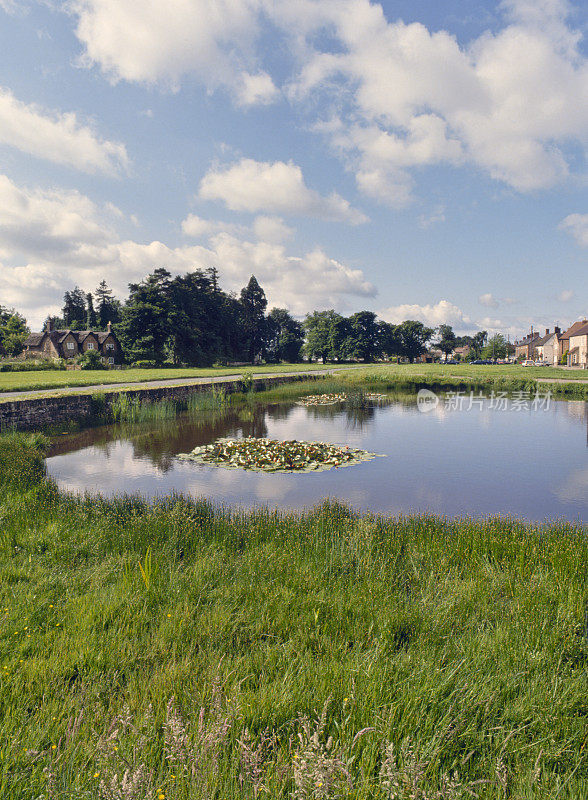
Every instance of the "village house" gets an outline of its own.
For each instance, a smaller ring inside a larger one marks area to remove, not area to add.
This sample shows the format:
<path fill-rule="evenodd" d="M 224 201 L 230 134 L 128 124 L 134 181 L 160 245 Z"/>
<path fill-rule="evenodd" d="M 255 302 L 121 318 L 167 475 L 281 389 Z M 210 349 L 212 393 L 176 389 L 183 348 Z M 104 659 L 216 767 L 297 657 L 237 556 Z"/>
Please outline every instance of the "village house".
<path fill-rule="evenodd" d="M 465 346 L 456 347 L 452 352 L 451 357 L 457 360 L 465 360 L 468 356 L 470 352 L 470 345 L 463 345 Z"/>
<path fill-rule="evenodd" d="M 560 336 L 560 344 L 559 355 L 560 359 L 564 356 L 568 357 L 571 347 L 571 338 L 575 336 L 584 326 L 588 325 L 588 319 L 584 319 L 577 321 Z M 566 357 L 566 364 L 570 365 L 570 359 Z"/>
<path fill-rule="evenodd" d="M 537 360 L 548 363 L 550 365 L 558 365 L 560 356 L 560 339 L 561 329 L 557 325 L 552 333 L 549 329 L 546 329 L 545 335 L 535 342 L 534 347 Z"/>
<path fill-rule="evenodd" d="M 538 341 L 542 338 L 538 332 L 531 331 L 531 333 L 518 342 L 514 342 L 515 350 L 515 359 L 531 360 L 535 360 L 535 350 Z"/>
<path fill-rule="evenodd" d="M 34 357 L 47 358 L 61 358 L 70 360 L 88 351 L 96 350 L 100 355 L 103 362 L 112 365 L 121 361 L 121 346 L 109 323 L 106 331 L 94 331 L 57 330 L 53 328 L 53 323 L 49 321 L 44 331 L 31 333 L 25 342 L 24 349 L 24 356 L 30 358 Z"/>
<path fill-rule="evenodd" d="M 588 321 L 585 320 L 583 325 L 570 334 L 569 343 L 569 348 L 567 356 L 567 362 L 568 366 L 588 368 Z"/>

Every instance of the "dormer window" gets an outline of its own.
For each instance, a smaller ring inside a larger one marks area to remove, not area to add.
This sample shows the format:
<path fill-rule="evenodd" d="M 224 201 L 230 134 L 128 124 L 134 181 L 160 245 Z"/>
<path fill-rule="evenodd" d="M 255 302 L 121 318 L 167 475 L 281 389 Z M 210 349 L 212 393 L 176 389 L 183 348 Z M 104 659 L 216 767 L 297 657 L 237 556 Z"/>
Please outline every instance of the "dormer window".
<path fill-rule="evenodd" d="M 67 349 L 70 350 L 74 350 L 75 348 L 75 343 L 72 341 L 68 341 L 66 344 Z"/>
<path fill-rule="evenodd" d="M 90 350 L 94 350 L 95 348 L 95 346 L 93 342 L 89 342 L 87 346 L 87 349 Z"/>

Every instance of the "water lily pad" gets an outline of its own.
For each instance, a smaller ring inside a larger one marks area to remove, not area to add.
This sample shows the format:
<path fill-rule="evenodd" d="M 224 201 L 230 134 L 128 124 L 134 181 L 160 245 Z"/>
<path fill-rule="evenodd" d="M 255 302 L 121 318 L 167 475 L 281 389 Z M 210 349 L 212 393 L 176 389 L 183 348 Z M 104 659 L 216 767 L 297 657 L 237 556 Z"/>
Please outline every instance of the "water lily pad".
<path fill-rule="evenodd" d="M 197 447 L 190 453 L 178 455 L 180 459 L 219 466 L 231 469 L 244 469 L 249 471 L 299 473 L 325 470 L 350 466 L 375 458 L 376 454 L 359 449 L 319 442 L 307 442 L 295 440 L 287 440 L 283 441 L 250 437 L 242 439 L 219 439 L 211 444 Z"/>

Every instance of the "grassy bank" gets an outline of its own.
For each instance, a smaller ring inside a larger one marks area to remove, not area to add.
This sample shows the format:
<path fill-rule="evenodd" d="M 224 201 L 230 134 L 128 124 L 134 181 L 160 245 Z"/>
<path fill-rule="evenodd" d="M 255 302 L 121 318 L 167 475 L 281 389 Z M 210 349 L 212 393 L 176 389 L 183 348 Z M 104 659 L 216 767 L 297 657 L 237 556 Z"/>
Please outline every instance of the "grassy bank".
<path fill-rule="evenodd" d="M 457 521 L 428 517 L 389 519 L 356 516 L 344 507 L 330 503 L 304 514 L 233 513 L 176 497 L 151 507 L 132 497 L 113 501 L 68 499 L 43 479 L 42 437 L 0 436 L 0 788 L 2 798 L 190 799 L 285 798 L 578 798 L 588 794 L 587 705 L 587 529 L 560 524 L 538 528 L 510 520 Z"/>
<path fill-rule="evenodd" d="M 198 378 L 212 378 L 249 373 L 270 375 L 275 373 L 309 371 L 328 369 L 331 365 L 298 363 L 294 364 L 266 365 L 245 368 L 239 367 L 141 369 L 82 371 L 66 371 L 50 370 L 42 372 L 0 373 L 0 392 L 43 390 L 75 387 L 124 385 L 129 383 Z"/>
<path fill-rule="evenodd" d="M 421 388 L 428 388 L 435 391 L 447 391 L 451 390 L 497 392 L 529 391 L 535 394 L 539 388 L 542 393 L 551 392 L 553 396 L 563 399 L 588 399 L 588 373 L 583 370 L 563 370 L 552 368 L 528 368 L 515 365 L 488 366 L 463 364 L 465 365 L 416 364 L 414 365 L 375 365 L 356 372 L 350 370 L 338 373 L 338 378 L 352 385 L 366 385 L 376 389 L 414 392 Z M 551 381 L 541 383 L 541 379 Z"/>
<path fill-rule="evenodd" d="M 331 369 L 344 370 L 351 380 L 364 381 L 366 376 L 373 382 L 400 390 L 408 390 L 425 385 L 431 388 L 460 388 L 484 386 L 506 387 L 513 390 L 535 387 L 538 378 L 557 380 L 557 386 L 549 386 L 554 390 L 582 398 L 587 391 L 588 372 L 581 370 L 565 370 L 553 368 L 524 368 L 517 365 L 492 366 L 423 364 L 403 365 L 355 365 L 347 370 L 344 364 L 282 364 L 247 368 L 131 369 L 120 371 L 53 371 L 22 373 L 0 373 L 0 402 L 4 393 L 15 391 L 42 391 L 72 387 L 83 387 L 97 386 L 114 387 L 137 382 L 153 382 L 165 380 L 187 380 L 195 378 L 219 378 L 230 375 L 253 374 L 258 375 Z"/>

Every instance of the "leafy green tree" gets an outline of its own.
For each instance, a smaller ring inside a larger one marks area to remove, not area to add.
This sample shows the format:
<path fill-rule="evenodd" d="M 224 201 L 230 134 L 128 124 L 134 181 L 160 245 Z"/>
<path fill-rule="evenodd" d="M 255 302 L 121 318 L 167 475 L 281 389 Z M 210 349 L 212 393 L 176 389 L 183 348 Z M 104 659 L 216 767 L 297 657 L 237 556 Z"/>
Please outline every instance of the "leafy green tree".
<path fill-rule="evenodd" d="M 162 364 L 166 356 L 166 346 L 171 333 L 170 313 L 171 275 L 165 268 L 158 268 L 139 283 L 129 285 L 130 296 L 123 308 L 121 321 L 117 327 L 117 333 L 128 359 L 132 361 L 151 361 Z"/>
<path fill-rule="evenodd" d="M 439 339 L 436 345 L 445 355 L 446 357 L 452 353 L 456 346 L 457 338 L 453 330 L 452 326 L 445 324 L 441 324 L 438 329 L 438 333 Z"/>
<path fill-rule="evenodd" d="M 54 330 L 62 330 L 66 328 L 65 321 L 62 317 L 52 315 L 48 315 L 43 323 L 42 330 L 47 330 L 49 323 Z"/>
<path fill-rule="evenodd" d="M 267 317 L 267 359 L 275 362 L 284 361 L 291 363 L 299 361 L 301 352 L 304 342 L 304 333 L 302 325 L 292 317 L 286 309 L 272 308 Z"/>
<path fill-rule="evenodd" d="M 267 300 L 264 292 L 253 274 L 246 287 L 241 290 L 240 301 L 243 312 L 243 329 L 244 349 L 249 361 L 253 361 L 258 357 L 263 355 L 265 350 L 266 323 L 265 316 L 265 311 L 267 307 Z"/>
<path fill-rule="evenodd" d="M 361 311 L 354 314 L 349 317 L 350 336 L 350 355 L 354 358 L 362 360 L 366 362 L 371 362 L 381 355 L 380 329 L 377 320 L 376 314 L 369 311 Z"/>
<path fill-rule="evenodd" d="M 94 292 L 94 296 L 96 304 L 96 309 L 97 323 L 101 330 L 105 330 L 109 322 L 114 325 L 120 321 L 121 317 L 121 303 L 113 296 L 113 292 L 108 286 L 105 280 L 102 280 Z"/>
<path fill-rule="evenodd" d="M 401 339 L 399 331 L 399 326 L 383 321 L 379 321 L 379 336 L 380 348 L 382 355 L 389 357 L 401 355 Z"/>
<path fill-rule="evenodd" d="M 487 341 L 488 335 L 487 331 L 478 331 L 472 338 L 470 346 L 470 350 L 469 357 L 475 359 L 481 359 L 482 351 Z"/>
<path fill-rule="evenodd" d="M 426 327 L 422 322 L 414 320 L 408 320 L 401 323 L 398 327 L 398 333 L 400 341 L 400 354 L 409 359 L 411 363 L 422 354 L 426 351 L 426 346 L 434 334 L 434 329 Z"/>
<path fill-rule="evenodd" d="M 95 330 L 97 323 L 97 317 L 94 309 L 93 302 L 93 298 L 91 293 L 86 293 L 86 306 L 87 310 L 86 317 L 86 330 Z"/>
<path fill-rule="evenodd" d="M 498 333 L 488 339 L 486 346 L 483 349 L 481 354 L 483 359 L 505 359 L 509 353 L 509 344 L 503 335 Z"/>
<path fill-rule="evenodd" d="M 77 285 L 73 290 L 65 292 L 63 300 L 64 304 L 62 310 L 63 319 L 66 327 L 75 330 L 83 330 L 86 323 L 87 312 L 86 309 L 86 295 Z"/>
<path fill-rule="evenodd" d="M 218 287 L 216 276 L 210 271 L 196 270 L 183 276 L 175 278 L 170 284 L 170 335 L 167 346 L 170 356 L 175 363 L 184 363 L 198 365 L 208 365 L 222 357 L 224 353 L 222 327 L 224 323 L 223 306 L 223 294 Z"/>
<path fill-rule="evenodd" d="M 329 348 L 328 355 L 328 360 L 338 362 L 345 361 L 352 357 L 354 343 L 350 321 L 336 312 L 332 312 L 328 337 Z"/>
<path fill-rule="evenodd" d="M 321 359 L 324 364 L 327 359 L 332 353 L 333 344 L 331 339 L 332 325 L 334 319 L 340 317 L 333 309 L 324 311 L 314 311 L 306 316 L 303 325 L 306 332 L 306 337 L 305 352 L 309 358 Z"/>
<path fill-rule="evenodd" d="M 27 326 L 26 319 L 20 314 L 13 309 L 10 309 L 0 306 L 0 355 L 9 356 L 18 356 L 24 348 L 24 343 L 30 331 Z"/>

